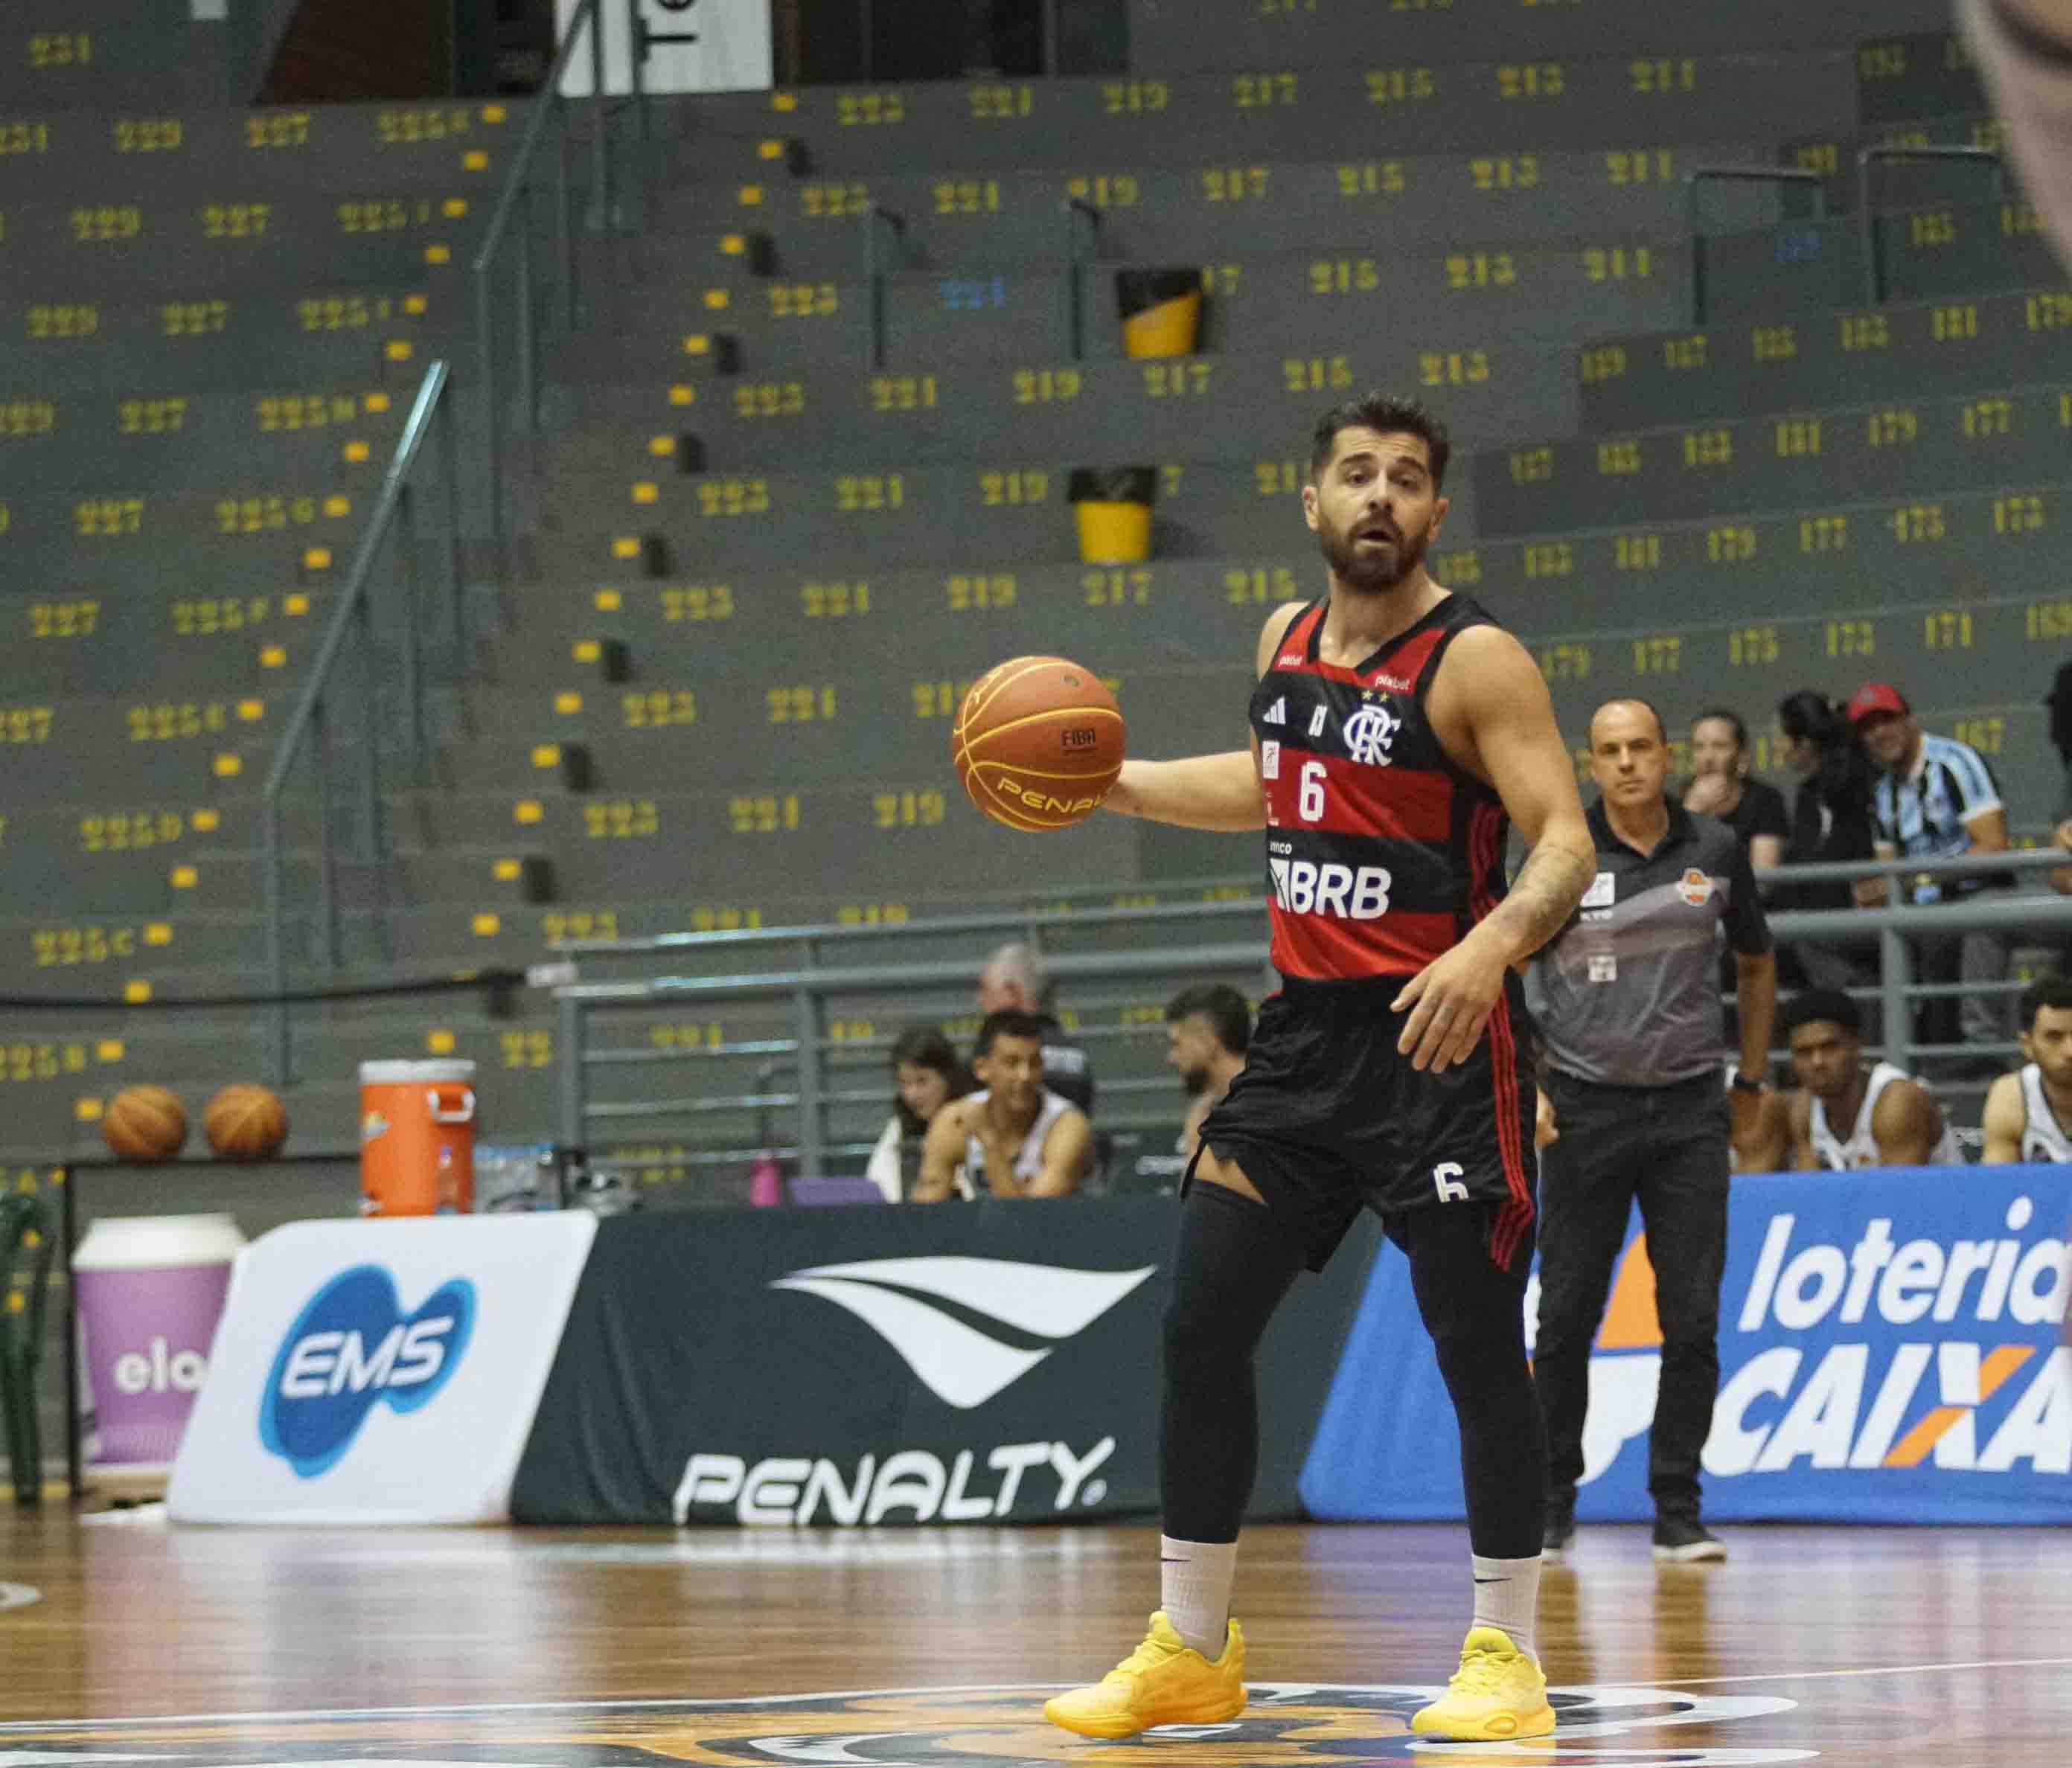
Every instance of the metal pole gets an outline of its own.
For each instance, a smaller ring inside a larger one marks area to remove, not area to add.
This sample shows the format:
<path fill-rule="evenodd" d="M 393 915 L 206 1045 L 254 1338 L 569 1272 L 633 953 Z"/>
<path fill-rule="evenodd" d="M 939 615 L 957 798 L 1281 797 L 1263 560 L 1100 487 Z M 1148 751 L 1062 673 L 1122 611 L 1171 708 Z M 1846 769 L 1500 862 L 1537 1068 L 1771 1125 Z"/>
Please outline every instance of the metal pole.
<path fill-rule="evenodd" d="M 268 792 L 262 800 L 262 877 L 269 985 L 276 997 L 286 993 L 286 970 L 282 814 L 278 793 Z M 284 1003 L 277 1005 L 269 1015 L 273 1076 L 276 1086 L 286 1086 L 290 1081 L 289 1009 Z"/>
<path fill-rule="evenodd" d="M 322 701 L 317 701 L 310 720 L 313 738 L 311 753 L 315 779 L 319 841 L 319 913 L 323 935 L 323 948 L 327 964 L 335 969 L 341 958 L 336 898 L 335 864 L 331 832 L 331 749 L 330 722 Z"/>
<path fill-rule="evenodd" d="M 609 121 L 605 89 L 602 0 L 593 0 L 587 11 L 592 80 L 594 189 L 594 231 L 608 232 L 612 226 L 612 210 Z"/>
<path fill-rule="evenodd" d="M 528 191 L 517 234 L 519 260 L 519 338 L 521 409 L 528 445 L 536 442 L 537 401 L 535 321 L 533 299 L 534 275 L 530 225 L 532 210 Z"/>
<path fill-rule="evenodd" d="M 363 857 L 372 865 L 380 859 L 379 746 L 382 725 L 378 704 L 380 676 L 372 629 L 371 599 L 363 595 L 356 605 L 355 620 L 364 676 L 361 783 L 362 811 L 361 845 Z"/>
<path fill-rule="evenodd" d="M 1054 77 L 1059 71 L 1060 49 L 1057 0 L 1042 0 L 1041 14 L 1042 41 L 1042 72 L 1046 77 Z"/>
<path fill-rule="evenodd" d="M 571 183 L 570 145 L 565 115 L 557 131 L 557 226 L 562 268 L 563 321 L 565 329 L 573 333 L 577 326 L 577 272 L 571 217 Z"/>
<path fill-rule="evenodd" d="M 874 23 L 875 9 L 872 0 L 860 0 L 859 6 L 860 51 L 861 64 L 859 78 L 866 84 L 874 79 Z"/>
<path fill-rule="evenodd" d="M 63 1357 L 65 1379 L 65 1429 L 68 1498 L 76 1503 L 82 1495 L 83 1458 L 80 1414 L 79 1335 L 73 1256 L 76 1243 L 76 1215 L 73 1196 L 76 1170 L 68 1161 L 60 1168 L 60 1251 L 63 1260 L 65 1297 Z M 22 1470 L 14 1470 L 18 1484 Z"/>
<path fill-rule="evenodd" d="M 450 628 L 456 670 L 465 672 L 470 664 L 466 652 L 466 586 L 462 544 L 460 467 L 458 434 L 458 401 L 449 386 L 438 415 L 441 430 L 441 447 L 447 506 L 446 556 Z"/>
<path fill-rule="evenodd" d="M 492 545 L 492 563 L 500 590 L 508 586 L 508 564 L 504 529 L 500 430 L 492 312 L 492 265 L 483 265 L 476 276 L 477 319 L 481 372 L 485 464 L 487 475 L 487 504 Z"/>
<path fill-rule="evenodd" d="M 640 0 L 626 0 L 631 85 L 636 114 L 637 144 L 632 175 L 637 187 L 635 207 L 639 224 L 645 224 L 648 171 L 651 150 L 649 104 L 644 76 L 644 64 L 648 52 L 644 23 L 639 14 Z"/>
<path fill-rule="evenodd" d="M 407 485 L 401 489 L 397 501 L 397 534 L 396 539 L 402 606 L 400 613 L 404 728 L 409 741 L 413 783 L 421 783 L 426 741 L 420 647 L 415 500 Z"/>
<path fill-rule="evenodd" d="M 564 1148 L 579 1150 L 585 1146 L 585 1110 L 584 1042 L 586 1027 L 584 1002 L 579 998 L 564 993 L 554 997 L 555 1043 L 557 1054 L 558 1139 Z"/>
<path fill-rule="evenodd" d="M 821 1120 L 823 1056 L 819 1046 L 819 1031 L 813 993 L 809 985 L 803 985 L 794 992 L 793 1005 L 799 1058 L 798 1109 L 800 1120 L 799 1145 L 801 1176 L 814 1179 L 822 1176 L 825 1129 Z"/>
<path fill-rule="evenodd" d="M 1884 1020 L 1883 1040 L 1886 1059 L 1911 1071 L 1912 1031 L 1907 989 L 1911 979 L 1910 956 L 1904 936 L 1889 925 L 1880 931 L 1881 1010 Z"/>

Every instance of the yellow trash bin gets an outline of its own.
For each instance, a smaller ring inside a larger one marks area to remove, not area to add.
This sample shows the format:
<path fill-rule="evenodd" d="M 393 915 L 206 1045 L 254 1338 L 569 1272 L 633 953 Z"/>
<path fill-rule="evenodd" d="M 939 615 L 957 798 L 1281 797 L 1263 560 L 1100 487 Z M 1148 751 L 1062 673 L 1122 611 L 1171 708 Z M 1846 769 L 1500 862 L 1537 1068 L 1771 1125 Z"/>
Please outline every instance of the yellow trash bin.
<path fill-rule="evenodd" d="M 1068 496 L 1074 507 L 1082 562 L 1107 565 L 1141 562 L 1150 557 L 1153 519 L 1157 475 L 1155 467 L 1075 469 L 1068 481 Z"/>
<path fill-rule="evenodd" d="M 1197 347 L 1202 303 L 1200 271 L 1189 268 L 1124 270 L 1116 273 L 1117 304 L 1122 320 L 1125 355 L 1133 359 L 1170 357 L 1191 354 Z"/>

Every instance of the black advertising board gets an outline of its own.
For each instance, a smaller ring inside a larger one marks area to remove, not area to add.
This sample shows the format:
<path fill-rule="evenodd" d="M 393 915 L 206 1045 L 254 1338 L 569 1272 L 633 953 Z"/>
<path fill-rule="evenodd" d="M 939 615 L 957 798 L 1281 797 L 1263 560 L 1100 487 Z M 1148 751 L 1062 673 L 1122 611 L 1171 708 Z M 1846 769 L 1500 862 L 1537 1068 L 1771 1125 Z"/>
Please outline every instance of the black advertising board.
<path fill-rule="evenodd" d="M 513 1516 L 532 1523 L 753 1523 L 860 1526 L 1143 1515 L 1157 1508 L 1156 1419 L 1160 1329 L 1175 1199 L 1159 1196 L 909 1207 L 729 1211 L 625 1218 L 602 1223 L 515 1484 Z M 1251 1513 L 1259 1519 L 1299 1514 L 1297 1482 L 1379 1240 L 1371 1221 L 1353 1232 L 1326 1274 L 1299 1282 L 1260 1350 L 1262 1461 Z"/>

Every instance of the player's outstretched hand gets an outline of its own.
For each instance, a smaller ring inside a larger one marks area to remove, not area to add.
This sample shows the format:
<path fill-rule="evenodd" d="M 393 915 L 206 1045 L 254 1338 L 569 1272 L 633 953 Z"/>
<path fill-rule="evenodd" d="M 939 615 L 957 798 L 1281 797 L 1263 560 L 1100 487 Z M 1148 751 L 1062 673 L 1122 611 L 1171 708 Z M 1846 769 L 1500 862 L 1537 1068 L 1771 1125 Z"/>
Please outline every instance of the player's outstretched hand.
<path fill-rule="evenodd" d="M 1441 1070 L 1465 1062 L 1474 1049 L 1503 989 L 1507 965 L 1498 955 L 1482 951 L 1472 938 L 1452 948 L 1412 978 L 1392 1003 L 1392 1011 L 1412 1009 L 1399 1038 L 1398 1053 L 1410 1056 L 1413 1070 Z"/>

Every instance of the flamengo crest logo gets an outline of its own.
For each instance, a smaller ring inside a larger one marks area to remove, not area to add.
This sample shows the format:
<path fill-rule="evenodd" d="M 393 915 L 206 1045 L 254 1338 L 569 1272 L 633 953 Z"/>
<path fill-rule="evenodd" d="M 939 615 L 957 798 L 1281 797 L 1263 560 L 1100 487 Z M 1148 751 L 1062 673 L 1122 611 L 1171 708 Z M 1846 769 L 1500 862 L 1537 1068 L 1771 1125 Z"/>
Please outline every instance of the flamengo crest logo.
<path fill-rule="evenodd" d="M 1404 721 L 1379 704 L 1365 705 L 1344 721 L 1343 734 L 1352 760 L 1367 765 L 1388 766 L 1392 759 L 1389 749 Z"/>
<path fill-rule="evenodd" d="M 983 1404 L 1050 1355 L 1054 1345 L 1079 1334 L 1153 1274 L 1155 1265 L 1126 1271 L 1088 1271 L 968 1256 L 925 1256 L 883 1259 L 807 1268 L 775 1280 L 770 1287 L 816 1295 L 853 1314 L 890 1344 L 930 1391 L 951 1406 L 967 1410 Z"/>

